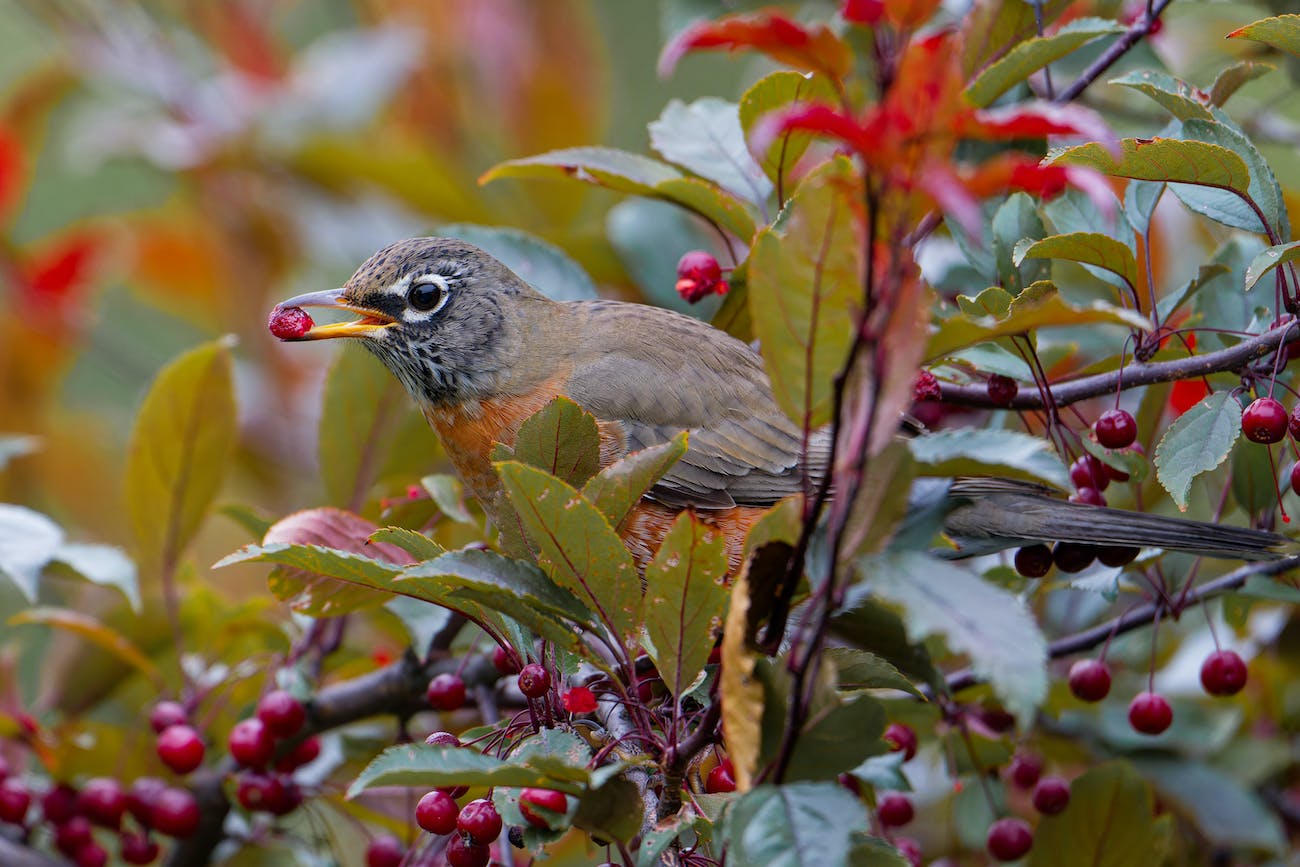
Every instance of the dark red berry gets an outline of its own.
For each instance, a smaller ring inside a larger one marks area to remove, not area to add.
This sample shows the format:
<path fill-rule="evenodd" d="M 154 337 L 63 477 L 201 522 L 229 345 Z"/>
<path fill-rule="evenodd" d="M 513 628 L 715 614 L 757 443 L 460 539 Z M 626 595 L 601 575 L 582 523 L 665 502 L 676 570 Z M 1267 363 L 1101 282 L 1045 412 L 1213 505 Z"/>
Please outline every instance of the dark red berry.
<path fill-rule="evenodd" d="M 1288 416 L 1281 403 L 1271 397 L 1262 397 L 1253 401 L 1242 413 L 1241 425 L 1242 431 L 1246 438 L 1256 443 L 1267 444 L 1279 442 L 1286 434 L 1288 426 Z"/>
<path fill-rule="evenodd" d="M 723 281 L 721 268 L 716 258 L 710 253 L 703 251 L 692 251 L 683 255 L 677 264 L 677 278 L 676 289 L 680 296 L 689 303 L 693 303 L 710 294 L 725 294 L 729 288 L 727 283 Z"/>
<path fill-rule="evenodd" d="M 74 857 L 78 850 L 93 841 L 92 830 L 89 820 L 82 816 L 74 815 L 57 826 L 55 833 L 55 844 L 59 851 L 70 857 Z"/>
<path fill-rule="evenodd" d="M 79 811 L 92 822 L 111 829 L 118 829 L 127 807 L 127 796 L 121 785 L 116 779 L 105 777 L 93 778 L 85 783 L 78 796 Z"/>
<path fill-rule="evenodd" d="M 301 338 L 313 327 L 314 323 L 310 315 L 300 307 L 291 307 L 283 308 L 278 306 L 272 310 L 268 323 L 268 327 L 272 335 L 282 340 L 292 340 Z"/>
<path fill-rule="evenodd" d="M 124 832 L 120 840 L 120 851 L 122 859 L 125 863 L 132 865 L 145 865 L 153 863 L 159 855 L 159 846 L 144 833 Z"/>
<path fill-rule="evenodd" d="M 464 706 L 466 698 L 466 688 L 462 679 L 454 674 L 444 673 L 436 676 L 431 680 L 426 691 L 427 700 L 433 709 L 443 711 L 454 711 Z"/>
<path fill-rule="evenodd" d="M 1207 656 L 1202 665 L 1200 672 L 1201 683 L 1208 694 L 1216 696 L 1231 696 L 1239 692 L 1244 686 L 1247 680 L 1247 667 L 1239 655 L 1231 650 L 1219 650 Z"/>
<path fill-rule="evenodd" d="M 1013 379 L 997 374 L 991 374 L 987 382 L 987 393 L 991 402 L 999 406 L 1010 406 L 1018 394 L 1018 383 Z"/>
<path fill-rule="evenodd" d="M 450 841 L 445 852 L 445 857 L 449 867 L 486 867 L 490 859 L 490 846 L 470 842 L 459 835 L 455 835 Z"/>
<path fill-rule="evenodd" d="M 561 815 L 566 814 L 568 807 L 567 797 L 563 793 L 553 790 L 534 788 L 524 788 L 521 793 L 519 801 L 520 811 L 529 824 L 539 828 L 547 829 L 552 827 L 550 821 L 547 816 L 531 808 L 536 807 Z"/>
<path fill-rule="evenodd" d="M 1137 695 L 1130 704 L 1128 715 L 1129 721 L 1134 730 L 1147 735 L 1157 735 L 1169 728 L 1173 719 L 1173 711 L 1168 701 L 1160 693 L 1144 692 Z"/>
<path fill-rule="evenodd" d="M 536 663 L 531 663 L 523 667 L 518 677 L 518 685 L 521 692 L 528 698 L 541 698 L 551 687 L 551 677 L 544 667 Z"/>
<path fill-rule="evenodd" d="M 1136 440 L 1137 432 L 1137 425 L 1133 416 L 1125 410 L 1119 409 L 1113 409 L 1105 412 L 1100 416 L 1094 425 L 1094 429 L 1098 442 L 1103 446 L 1110 449 L 1126 448 Z"/>
<path fill-rule="evenodd" d="M 1288 428 L 1291 435 L 1295 439 L 1300 440 L 1300 404 L 1297 404 L 1291 412 L 1288 418 Z"/>
<path fill-rule="evenodd" d="M 1096 555 L 1096 548 L 1090 545 L 1068 542 L 1057 542 L 1053 549 L 1053 560 L 1056 566 L 1064 572 L 1073 574 L 1081 571 L 1088 567 L 1094 560 Z"/>
<path fill-rule="evenodd" d="M 733 792 L 736 788 L 736 783 L 734 777 L 734 768 L 730 759 L 723 759 L 710 770 L 706 778 L 705 787 L 707 793 L 714 794 Z"/>
<path fill-rule="evenodd" d="M 173 771 L 178 774 L 186 774 L 198 768 L 203 762 L 205 749 L 202 739 L 190 725 L 181 724 L 168 727 L 159 735 L 156 747 L 159 758 Z"/>
<path fill-rule="evenodd" d="M 1049 572 L 1053 563 L 1053 555 L 1051 549 L 1042 544 L 1037 544 L 1023 547 L 1017 550 L 1014 556 L 1014 565 L 1017 572 L 1021 575 L 1028 578 L 1041 578 Z"/>
<path fill-rule="evenodd" d="M 262 697 L 257 706 L 256 715 L 275 738 L 290 738 L 299 731 L 306 721 L 306 711 L 302 703 L 286 690 L 273 690 Z"/>
<path fill-rule="evenodd" d="M 912 867 L 921 867 L 923 860 L 922 850 L 918 841 L 912 838 L 906 837 L 896 837 L 893 841 L 893 845 L 898 852 L 908 863 Z"/>
<path fill-rule="evenodd" d="M 1099 660 L 1087 659 L 1079 659 L 1071 666 L 1068 677 L 1069 688 L 1075 697 L 1085 702 L 1099 702 L 1108 695 L 1111 684 L 1111 676 L 1107 665 Z"/>
<path fill-rule="evenodd" d="M 1021 789 L 1032 789 L 1038 781 L 1043 771 L 1043 762 L 1040 756 L 1033 753 L 1018 753 L 1013 758 L 1009 767 L 1009 775 L 1013 783 Z"/>
<path fill-rule="evenodd" d="M 1070 798 L 1070 791 L 1068 783 L 1062 778 L 1057 776 L 1047 776 L 1039 780 L 1033 791 L 1032 799 L 1035 809 L 1045 815 L 1054 815 L 1063 811 L 1068 805 Z"/>
<path fill-rule="evenodd" d="M 453 733 L 445 731 L 437 731 L 427 735 L 425 743 L 432 746 L 440 746 L 461 747 L 461 740 Z"/>
<path fill-rule="evenodd" d="M 161 779 L 153 777 L 141 777 L 132 782 L 126 796 L 126 806 L 131 815 L 145 828 L 151 827 L 154 807 L 158 797 L 167 787 L 166 783 Z"/>
<path fill-rule="evenodd" d="M 76 790 L 65 784 L 59 784 L 45 794 L 42 798 L 41 804 L 43 817 L 47 822 L 57 825 L 64 823 L 77 815 L 78 805 L 78 799 Z"/>
<path fill-rule="evenodd" d="M 460 809 L 453 798 L 444 791 L 436 789 L 423 795 L 416 807 L 416 820 L 418 825 L 428 832 L 441 835 L 451 834 L 456 828 Z"/>
<path fill-rule="evenodd" d="M 198 804 L 192 793 L 185 789 L 168 786 L 155 799 L 151 825 L 158 831 L 169 836 L 180 838 L 191 836 L 197 829 L 200 821 L 200 813 Z"/>
<path fill-rule="evenodd" d="M 188 721 L 188 716 L 183 706 L 176 701 L 161 701 L 154 705 L 150 713 L 150 724 L 155 733 L 161 734 L 166 729 L 175 725 L 185 725 Z"/>
<path fill-rule="evenodd" d="M 405 857 L 405 850 L 397 838 L 387 834 L 381 834 L 371 840 L 366 851 L 366 867 L 400 867 Z"/>
<path fill-rule="evenodd" d="M 499 645 L 494 648 L 492 660 L 495 668 L 501 676 L 506 676 L 518 674 L 521 668 L 517 658 L 513 652 Z"/>
<path fill-rule="evenodd" d="M 937 379 L 930 371 L 921 371 L 918 375 L 913 387 L 913 398 L 914 402 L 929 401 L 937 401 L 942 399 L 941 389 Z"/>
<path fill-rule="evenodd" d="M 1032 830 L 1023 820 L 1007 817 L 994 822 L 989 830 L 986 843 L 989 854 L 998 861 L 1013 861 L 1021 858 L 1030 851 L 1033 841 Z"/>
<path fill-rule="evenodd" d="M 1140 548 L 1123 546 L 1098 546 L 1096 550 L 1097 558 L 1103 565 L 1114 568 L 1121 567 L 1133 561 L 1140 552 Z"/>
<path fill-rule="evenodd" d="M 1109 484 L 1109 475 L 1106 470 L 1106 465 L 1093 455 L 1085 454 L 1076 459 L 1070 466 L 1070 478 L 1076 489 L 1092 488 L 1102 492 Z"/>
<path fill-rule="evenodd" d="M 910 726 L 900 723 L 891 723 L 884 732 L 882 739 L 891 745 L 891 752 L 904 752 L 904 761 L 910 761 L 916 754 L 918 743 L 917 735 Z"/>
<path fill-rule="evenodd" d="M 301 741 L 290 751 L 276 760 L 275 765 L 277 770 L 287 773 L 291 773 L 299 768 L 312 762 L 321 754 L 321 742 L 318 736 L 313 735 Z"/>
<path fill-rule="evenodd" d="M 97 843 L 92 841 L 79 848 L 74 855 L 74 861 L 77 867 L 104 867 L 108 862 L 108 855 L 105 849 Z"/>
<path fill-rule="evenodd" d="M 271 780 L 266 774 L 259 771 L 248 770 L 239 774 L 237 778 L 236 800 L 244 809 L 254 812 L 265 810 L 266 792 Z"/>
<path fill-rule="evenodd" d="M 8 778 L 0 782 L 0 822 L 20 825 L 24 823 L 25 817 L 30 807 L 32 799 L 31 794 L 19 779 L 13 778 Z"/>
<path fill-rule="evenodd" d="M 896 793 L 889 793 L 882 796 L 879 800 L 877 808 L 878 817 L 882 825 L 886 827 L 901 827 L 911 822 L 914 817 L 914 810 L 911 800 L 904 795 Z"/>
<path fill-rule="evenodd" d="M 499 837 L 502 827 L 502 819 L 491 800 L 485 798 L 472 801 L 462 808 L 456 822 L 457 828 L 471 838 L 474 843 L 489 844 Z"/>
<path fill-rule="evenodd" d="M 271 784 L 267 787 L 265 795 L 265 810 L 275 816 L 285 816 L 297 809 L 303 802 L 304 796 L 301 787 L 288 775 L 272 774 L 271 779 Z"/>
<path fill-rule="evenodd" d="M 1290 482 L 1292 489 L 1295 493 L 1300 494 L 1300 462 L 1298 462 L 1292 466 L 1290 473 Z"/>
<path fill-rule="evenodd" d="M 275 747 L 274 738 L 260 719 L 252 717 L 240 721 L 232 728 L 228 740 L 228 748 L 231 755 L 236 761 L 245 766 L 257 768 L 264 767 L 273 757 Z"/>
<path fill-rule="evenodd" d="M 1095 506 L 1103 507 L 1107 505 L 1106 500 L 1099 490 L 1089 487 L 1082 487 L 1069 497 L 1069 501 Z"/>

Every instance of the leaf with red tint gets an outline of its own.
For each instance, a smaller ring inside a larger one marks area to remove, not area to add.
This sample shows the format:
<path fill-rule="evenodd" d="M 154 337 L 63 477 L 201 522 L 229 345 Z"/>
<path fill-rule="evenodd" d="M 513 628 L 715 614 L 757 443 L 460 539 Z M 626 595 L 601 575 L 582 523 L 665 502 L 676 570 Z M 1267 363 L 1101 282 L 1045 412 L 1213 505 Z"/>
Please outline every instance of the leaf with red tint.
<path fill-rule="evenodd" d="M 956 131 L 962 136 L 991 140 L 1002 140 L 1024 138 L 1042 138 L 1053 135 L 1075 135 L 1087 137 L 1100 143 L 1114 154 L 1119 154 L 1119 139 L 1098 113 L 1085 107 L 1074 104 L 1061 106 L 1035 102 L 984 110 L 976 110 L 963 118 Z"/>
<path fill-rule="evenodd" d="M 940 0 L 887 0 L 884 4 L 884 14 L 889 23 L 899 29 L 914 29 L 926 23 L 934 14 L 940 4 Z"/>
<path fill-rule="evenodd" d="M 0 218 L 6 216 L 17 202 L 24 172 L 25 159 L 21 143 L 15 134 L 4 127 L 0 127 Z"/>
<path fill-rule="evenodd" d="M 798 105 L 768 113 L 754 126 L 750 146 L 753 151 L 762 153 L 781 136 L 794 131 L 806 132 L 838 139 L 860 155 L 867 159 L 875 140 L 871 132 L 867 127 L 835 108 L 824 105 Z"/>
<path fill-rule="evenodd" d="M 1209 390 L 1203 379 L 1181 380 L 1174 383 L 1171 389 L 1169 401 L 1170 406 L 1176 415 L 1181 415 L 1202 401 L 1209 394 Z"/>
<path fill-rule="evenodd" d="M 667 43 L 660 57 L 658 70 L 661 77 L 667 77 L 685 54 L 695 50 L 724 49 L 731 51 L 746 49 L 757 50 L 778 62 L 799 70 L 817 72 L 839 81 L 852 69 L 852 55 L 846 44 L 824 25 L 801 25 L 777 12 L 733 16 L 715 21 L 705 20 L 689 26 Z"/>
<path fill-rule="evenodd" d="M 596 709 L 595 697 L 591 690 L 586 687 L 576 687 L 562 693 L 562 701 L 565 708 L 568 712 L 576 714 L 590 713 Z"/>
<path fill-rule="evenodd" d="M 857 24 L 874 25 L 883 17 L 885 10 L 884 0 L 844 0 L 841 7 L 841 16 L 848 22 Z"/>
<path fill-rule="evenodd" d="M 265 82 L 273 82 L 283 77 L 286 67 L 283 53 L 276 44 L 268 25 L 266 16 L 253 10 L 252 4 L 245 2 L 228 2 L 205 7 L 211 11 L 210 20 L 214 42 L 232 65 L 253 79 Z"/>
<path fill-rule="evenodd" d="M 60 239 L 38 256 L 26 261 L 24 268 L 24 284 L 33 302 L 47 304 L 63 304 L 71 301 L 78 290 L 84 287 L 92 275 L 98 254 L 103 246 L 102 237 L 89 232 L 71 234 Z"/>
<path fill-rule="evenodd" d="M 982 211 L 980 203 L 946 161 L 930 160 L 919 173 L 916 185 L 928 194 L 948 219 L 957 222 L 972 239 L 979 239 L 982 231 Z"/>

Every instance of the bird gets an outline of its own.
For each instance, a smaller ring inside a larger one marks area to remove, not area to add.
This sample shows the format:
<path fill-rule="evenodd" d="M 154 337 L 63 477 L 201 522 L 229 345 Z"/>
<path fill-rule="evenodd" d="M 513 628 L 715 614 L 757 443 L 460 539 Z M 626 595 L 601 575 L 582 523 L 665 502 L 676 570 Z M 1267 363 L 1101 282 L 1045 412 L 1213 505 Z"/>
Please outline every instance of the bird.
<path fill-rule="evenodd" d="M 315 324 L 291 340 L 357 339 L 397 377 L 441 440 L 457 474 L 490 515 L 497 516 L 505 495 L 491 459 L 496 444 L 512 445 L 521 424 L 559 395 L 571 399 L 597 419 L 602 468 L 634 451 L 668 441 L 686 430 L 687 449 L 617 529 L 640 571 L 649 563 L 672 522 L 684 508 L 723 534 L 733 574 L 742 562 L 747 531 L 779 500 L 815 489 L 829 470 L 831 436 L 825 427 L 807 436 L 778 406 L 760 355 L 752 346 L 698 319 L 661 308 L 612 300 L 554 301 L 533 288 L 500 261 L 471 244 L 452 238 L 424 237 L 392 243 L 369 258 L 341 288 L 305 293 L 279 303 L 277 310 L 316 306 L 346 311 L 360 318 L 332 324 Z M 1009 478 L 918 479 L 909 497 L 917 503 L 941 500 L 949 556 L 970 556 L 1036 544 L 1066 543 L 1134 549 L 1153 547 L 1227 559 L 1256 560 L 1279 558 L 1294 546 L 1288 538 L 1269 532 L 1072 502 L 1046 487 Z"/>

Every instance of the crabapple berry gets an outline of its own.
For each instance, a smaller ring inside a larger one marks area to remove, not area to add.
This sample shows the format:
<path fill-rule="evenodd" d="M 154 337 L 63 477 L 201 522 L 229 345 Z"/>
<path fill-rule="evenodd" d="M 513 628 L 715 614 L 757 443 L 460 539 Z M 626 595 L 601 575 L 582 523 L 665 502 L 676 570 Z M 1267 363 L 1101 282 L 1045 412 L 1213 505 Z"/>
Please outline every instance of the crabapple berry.
<path fill-rule="evenodd" d="M 160 832 L 176 838 L 191 836 L 198 827 L 200 820 L 200 813 L 197 801 L 191 792 L 182 788 L 166 787 L 156 797 L 152 813 L 152 826 Z"/>
<path fill-rule="evenodd" d="M 1173 719 L 1173 712 L 1169 703 L 1162 695 L 1152 692 L 1144 692 L 1137 695 L 1130 704 L 1128 715 L 1130 724 L 1134 730 L 1147 735 L 1157 735 L 1169 728 Z"/>
<path fill-rule="evenodd" d="M 193 728 L 185 724 L 171 725 L 160 733 L 156 745 L 156 751 L 161 761 L 177 774 L 187 774 L 201 765 L 204 759 L 205 749 L 202 739 Z"/>
<path fill-rule="evenodd" d="M 904 762 L 912 759 L 916 754 L 918 743 L 917 735 L 911 727 L 902 723 L 890 723 L 881 738 L 891 745 L 890 752 L 904 752 Z"/>
<path fill-rule="evenodd" d="M 314 323 L 310 315 L 300 307 L 277 307 L 272 310 L 268 323 L 268 328 L 272 335 L 282 340 L 293 340 L 302 338 L 313 327 Z"/>
<path fill-rule="evenodd" d="M 1096 550 L 1093 546 L 1069 542 L 1057 542 L 1053 549 L 1053 560 L 1056 566 L 1064 572 L 1073 574 L 1081 571 L 1089 566 L 1095 558 Z"/>
<path fill-rule="evenodd" d="M 1140 552 L 1139 548 L 1135 547 L 1107 545 L 1109 546 L 1097 546 L 1096 551 L 1097 559 L 1104 565 L 1114 568 L 1126 565 L 1134 560 Z"/>
<path fill-rule="evenodd" d="M 1010 406 L 1018 394 L 1018 383 L 1012 378 L 997 374 L 991 374 L 987 382 L 987 393 L 990 401 L 999 406 Z"/>
<path fill-rule="evenodd" d="M 300 731 L 306 720 L 306 711 L 302 703 L 288 691 L 279 689 L 269 692 L 260 699 L 257 706 L 256 715 L 275 738 L 288 738 Z"/>
<path fill-rule="evenodd" d="M 706 778 L 705 788 L 707 793 L 712 794 L 726 793 L 735 791 L 736 787 L 734 776 L 734 768 L 730 759 L 724 759 L 711 769 Z"/>
<path fill-rule="evenodd" d="M 1013 757 L 1009 767 L 1009 775 L 1014 784 L 1023 789 L 1032 789 L 1041 776 L 1043 768 L 1043 760 L 1034 753 L 1019 753 Z"/>
<path fill-rule="evenodd" d="M 96 842 L 91 841 L 77 849 L 74 855 L 74 861 L 77 867 L 105 867 L 108 861 L 108 855 L 106 850 Z"/>
<path fill-rule="evenodd" d="M 539 698 L 546 694 L 551 685 L 551 677 L 544 667 L 536 663 L 531 663 L 524 666 L 518 676 L 518 685 L 521 692 L 528 698 Z"/>
<path fill-rule="evenodd" d="M 918 375 L 913 385 L 913 402 L 929 401 L 937 401 L 942 399 L 942 393 L 938 380 L 930 371 L 922 370 Z"/>
<path fill-rule="evenodd" d="M 416 820 L 420 827 L 431 833 L 443 835 L 452 833 L 457 827 L 457 820 L 460 810 L 454 799 L 444 791 L 435 789 L 422 796 L 416 807 Z"/>
<path fill-rule="evenodd" d="M 906 837 L 898 837 L 893 840 L 894 847 L 897 851 L 908 863 L 912 867 L 921 867 L 923 861 L 923 857 L 920 845 L 918 841 L 912 838 Z"/>
<path fill-rule="evenodd" d="M 456 827 L 471 838 L 474 843 L 489 844 L 499 837 L 502 827 L 502 819 L 491 800 L 485 798 L 472 801 L 462 808 L 456 822 Z"/>
<path fill-rule="evenodd" d="M 144 833 L 128 832 L 123 833 L 120 839 L 120 852 L 122 860 L 127 864 L 136 865 L 146 865 L 154 862 L 159 854 L 159 846 Z"/>
<path fill-rule="evenodd" d="M 911 822 L 914 817 L 914 810 L 911 800 L 904 795 L 896 793 L 887 793 L 880 798 L 877 808 L 877 813 L 882 825 L 886 827 L 901 827 Z"/>
<path fill-rule="evenodd" d="M 988 852 L 998 861 L 1013 861 L 1021 858 L 1031 850 L 1033 839 L 1032 832 L 1027 823 L 1017 818 L 1001 818 L 990 827 L 986 842 Z"/>
<path fill-rule="evenodd" d="M 21 781 L 15 778 L 9 778 L 0 782 L 0 822 L 22 825 L 30 806 L 32 798 L 30 793 Z"/>
<path fill-rule="evenodd" d="M 1068 677 L 1068 684 L 1073 695 L 1080 700 L 1088 702 L 1097 702 L 1102 700 L 1108 695 L 1111 684 L 1111 676 L 1107 665 L 1100 660 L 1080 659 L 1071 666 Z"/>
<path fill-rule="evenodd" d="M 567 812 L 568 806 L 567 797 L 562 793 L 554 790 L 535 788 L 525 788 L 521 793 L 519 800 L 520 811 L 529 824 L 535 827 L 546 829 L 551 827 L 550 822 L 546 816 L 532 809 L 532 807 L 539 807 L 557 814 L 563 814 Z"/>
<path fill-rule="evenodd" d="M 312 762 L 321 754 L 321 742 L 318 736 L 313 735 L 300 741 L 290 752 L 278 758 L 275 763 L 276 769 L 282 772 L 291 773 L 299 768 Z"/>
<path fill-rule="evenodd" d="M 1231 650 L 1218 650 L 1205 658 L 1200 671 L 1200 680 L 1206 692 L 1214 696 L 1231 696 L 1239 692 L 1244 686 L 1247 680 L 1247 666 L 1237 653 Z"/>
<path fill-rule="evenodd" d="M 1077 489 L 1092 488 L 1102 492 L 1109 484 L 1109 477 L 1106 471 L 1106 465 L 1093 455 L 1086 454 L 1081 456 L 1072 463 L 1070 469 L 1070 475 L 1071 481 Z"/>
<path fill-rule="evenodd" d="M 126 794 L 126 806 L 131 815 L 145 828 L 151 827 L 153 811 L 157 798 L 167 787 L 164 781 L 155 777 L 140 777 L 133 781 Z"/>
<path fill-rule="evenodd" d="M 1291 412 L 1288 418 L 1288 428 L 1291 435 L 1294 439 L 1300 440 L 1300 404 L 1297 404 Z"/>
<path fill-rule="evenodd" d="M 722 278 L 721 268 L 716 258 L 710 253 L 698 250 L 685 253 L 678 262 L 676 290 L 683 299 L 690 303 L 695 303 L 709 294 L 725 294 L 729 289 L 728 285 Z"/>
<path fill-rule="evenodd" d="M 1068 805 L 1070 798 L 1070 791 L 1068 783 L 1062 778 L 1057 776 L 1048 776 L 1040 779 L 1034 788 L 1032 796 L 1032 801 L 1036 810 L 1045 815 L 1054 815 L 1063 811 Z"/>
<path fill-rule="evenodd" d="M 505 676 L 518 674 L 521 668 L 516 657 L 513 653 L 498 645 L 493 651 L 492 661 L 495 668 L 499 674 Z"/>
<path fill-rule="evenodd" d="M 466 688 L 464 682 L 459 676 L 449 673 L 442 673 L 431 679 L 426 691 L 426 696 L 429 703 L 435 710 L 448 711 L 454 711 L 464 706 L 466 698 Z"/>
<path fill-rule="evenodd" d="M 46 821 L 52 824 L 61 825 L 77 815 L 77 791 L 67 784 L 58 784 L 44 795 L 41 802 L 42 813 Z"/>
<path fill-rule="evenodd" d="M 127 796 L 121 785 L 115 778 L 99 777 L 88 780 L 84 785 L 78 795 L 78 806 L 81 813 L 93 823 L 109 828 L 115 829 L 120 826 L 122 817 L 127 807 Z"/>
<path fill-rule="evenodd" d="M 1045 576 L 1050 570 L 1053 563 L 1053 553 L 1046 545 L 1037 544 L 1023 547 L 1017 550 L 1014 556 L 1014 565 L 1017 572 L 1021 575 L 1028 578 L 1040 578 Z"/>
<path fill-rule="evenodd" d="M 400 867 L 405 857 L 405 851 L 400 842 L 397 838 L 387 834 L 381 834 L 370 841 L 366 851 L 366 867 Z"/>
<path fill-rule="evenodd" d="M 1128 447 L 1136 440 L 1137 432 L 1137 426 L 1136 421 L 1132 415 L 1123 409 L 1113 409 L 1105 412 L 1098 418 L 1094 425 L 1094 429 L 1098 442 L 1103 446 L 1110 449 L 1116 449 Z"/>
<path fill-rule="evenodd" d="M 160 734 L 168 728 L 174 725 L 182 725 L 188 723 L 188 716 L 184 708 L 180 703 L 173 701 L 161 701 L 154 705 L 150 712 L 150 725 L 155 733 Z"/>
<path fill-rule="evenodd" d="M 1107 505 L 1106 500 L 1099 490 L 1091 487 L 1081 487 L 1076 490 L 1076 492 L 1069 497 L 1069 501 L 1090 505 L 1103 507 Z"/>
<path fill-rule="evenodd" d="M 1242 411 L 1241 428 L 1245 438 L 1257 443 L 1268 444 L 1279 442 L 1286 434 L 1288 426 L 1288 416 L 1281 403 L 1271 397 L 1263 397 L 1255 400 Z"/>
<path fill-rule="evenodd" d="M 228 740 L 228 748 L 231 755 L 236 761 L 247 767 L 264 767 L 274 755 L 275 743 L 271 733 L 258 717 L 250 717 L 240 721 L 232 728 Z"/>
<path fill-rule="evenodd" d="M 490 846 L 471 842 L 457 834 L 450 841 L 445 851 L 445 856 L 447 863 L 451 867 L 486 867 L 490 859 Z"/>

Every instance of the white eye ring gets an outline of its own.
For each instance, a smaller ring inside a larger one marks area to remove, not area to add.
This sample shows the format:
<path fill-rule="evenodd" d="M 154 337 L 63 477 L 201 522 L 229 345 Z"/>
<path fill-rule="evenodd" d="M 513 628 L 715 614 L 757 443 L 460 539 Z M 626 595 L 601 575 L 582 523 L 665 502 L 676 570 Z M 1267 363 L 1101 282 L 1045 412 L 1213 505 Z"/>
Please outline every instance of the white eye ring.
<path fill-rule="evenodd" d="M 430 273 L 419 276 L 412 280 L 406 294 L 407 303 L 415 311 L 427 317 L 435 314 L 441 310 L 450 299 L 450 291 L 446 278 L 439 274 Z M 425 287 L 436 287 L 437 292 L 429 292 Z"/>

